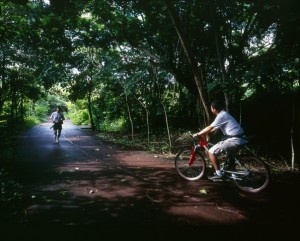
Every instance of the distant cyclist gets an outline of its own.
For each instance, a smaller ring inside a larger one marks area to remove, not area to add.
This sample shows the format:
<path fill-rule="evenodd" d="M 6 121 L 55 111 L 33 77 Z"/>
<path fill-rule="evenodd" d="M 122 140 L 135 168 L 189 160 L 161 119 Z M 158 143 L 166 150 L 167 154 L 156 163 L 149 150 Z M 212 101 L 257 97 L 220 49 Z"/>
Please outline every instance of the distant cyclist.
<path fill-rule="evenodd" d="M 208 126 L 199 132 L 193 135 L 194 136 L 203 135 L 215 131 L 216 129 L 220 129 L 225 137 L 224 139 L 213 146 L 208 151 L 210 159 L 215 169 L 215 173 L 213 177 L 209 177 L 210 180 L 222 180 L 222 174 L 220 170 L 219 163 L 217 159 L 217 156 L 227 151 L 233 151 L 237 149 L 241 146 L 246 144 L 248 141 L 246 137 L 242 128 L 232 116 L 224 110 L 222 104 L 216 100 L 211 103 L 211 111 L 216 117 L 214 121 Z"/>
<path fill-rule="evenodd" d="M 61 135 L 62 126 L 63 122 L 64 119 L 65 121 L 64 114 L 63 115 L 62 111 L 61 107 L 57 107 L 55 112 L 52 113 L 50 117 L 53 123 L 53 126 L 50 128 L 53 128 L 55 140 L 57 144 L 59 141 L 59 139 Z"/>

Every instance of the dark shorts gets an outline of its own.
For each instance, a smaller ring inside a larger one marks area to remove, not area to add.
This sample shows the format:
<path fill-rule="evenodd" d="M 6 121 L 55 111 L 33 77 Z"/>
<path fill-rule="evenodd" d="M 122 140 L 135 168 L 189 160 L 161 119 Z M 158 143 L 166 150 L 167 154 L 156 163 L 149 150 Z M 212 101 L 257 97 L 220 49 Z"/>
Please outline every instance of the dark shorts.
<path fill-rule="evenodd" d="M 53 130 L 62 130 L 62 124 L 60 123 L 54 123 L 53 128 Z"/>

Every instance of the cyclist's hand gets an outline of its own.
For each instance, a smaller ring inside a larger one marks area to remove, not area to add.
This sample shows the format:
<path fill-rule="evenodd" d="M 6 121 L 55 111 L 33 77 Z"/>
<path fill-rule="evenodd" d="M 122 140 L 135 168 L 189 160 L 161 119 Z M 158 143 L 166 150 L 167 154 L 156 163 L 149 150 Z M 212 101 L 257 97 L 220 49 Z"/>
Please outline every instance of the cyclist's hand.
<path fill-rule="evenodd" d="M 198 137 L 198 133 L 196 133 L 192 135 L 194 137 L 192 138 Z"/>

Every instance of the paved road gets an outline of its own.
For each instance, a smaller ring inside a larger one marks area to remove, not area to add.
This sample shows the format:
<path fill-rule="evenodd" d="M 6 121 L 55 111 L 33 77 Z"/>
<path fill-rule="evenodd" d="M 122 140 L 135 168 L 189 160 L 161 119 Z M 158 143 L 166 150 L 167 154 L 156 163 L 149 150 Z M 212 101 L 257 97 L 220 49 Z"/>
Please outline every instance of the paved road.
<path fill-rule="evenodd" d="M 90 238 L 96 234 L 119 235 L 127 234 L 134 235 L 138 240 L 147 238 L 160 239 L 168 238 L 172 234 L 178 237 L 184 234 L 202 235 L 208 233 L 216 236 L 215 230 L 230 231 L 245 236 L 245 232 L 250 231 L 247 235 L 254 234 L 255 230 L 266 231 L 263 237 L 269 237 L 274 234 L 279 235 L 290 235 L 294 230 L 287 233 L 282 231 L 299 223 L 299 197 L 295 195 L 299 188 L 292 191 L 286 187 L 284 183 L 275 183 L 266 192 L 259 194 L 245 194 L 239 192 L 227 183 L 213 183 L 207 180 L 192 182 L 183 181 L 175 172 L 172 159 L 163 158 L 152 153 L 126 149 L 95 137 L 82 129 L 73 125 L 68 121 L 64 122 L 60 144 L 55 143 L 49 123 L 44 123 L 28 130 L 20 135 L 14 165 L 16 178 L 25 188 L 30 198 L 26 211 L 28 220 L 27 227 L 32 231 L 28 234 L 32 238 L 36 234 L 37 239 L 41 237 L 36 227 L 48 228 L 54 226 L 56 231 L 41 235 L 50 239 L 57 238 Z M 206 195 L 200 191 L 205 189 Z M 281 226 L 281 230 L 273 229 Z"/>

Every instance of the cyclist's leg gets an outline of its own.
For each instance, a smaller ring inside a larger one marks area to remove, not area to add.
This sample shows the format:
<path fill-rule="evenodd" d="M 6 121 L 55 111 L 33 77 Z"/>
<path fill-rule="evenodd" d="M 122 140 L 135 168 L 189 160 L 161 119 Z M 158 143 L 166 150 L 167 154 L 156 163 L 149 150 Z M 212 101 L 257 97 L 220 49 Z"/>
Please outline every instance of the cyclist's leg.
<path fill-rule="evenodd" d="M 239 149 L 240 146 L 244 144 L 245 144 L 242 138 L 229 138 L 219 142 L 209 149 L 209 156 L 212 163 L 215 169 L 217 175 L 221 176 L 220 166 L 219 162 L 217 158 L 220 155 L 226 153 L 232 153 Z"/>
<path fill-rule="evenodd" d="M 219 170 L 220 170 L 220 168 L 219 163 L 215 154 L 214 154 L 209 151 L 209 153 L 208 151 L 209 157 L 216 172 Z"/>
<path fill-rule="evenodd" d="M 226 151 L 226 152 L 235 154 L 234 153 L 239 150 L 239 148 L 247 143 L 247 140 L 241 138 L 233 137 L 234 138 L 229 138 L 225 140 L 224 139 L 223 147 Z"/>
<path fill-rule="evenodd" d="M 246 145 L 249 142 L 245 139 L 236 137 L 232 137 L 234 138 L 229 138 L 223 141 L 222 146 L 222 151 L 227 153 L 229 158 L 229 162 L 227 162 L 227 170 L 231 170 L 231 171 L 235 170 L 235 167 L 234 156 L 242 146 Z"/>
<path fill-rule="evenodd" d="M 215 170 L 217 175 L 221 176 L 220 165 L 217 157 L 222 154 L 226 151 L 226 148 L 224 148 L 225 143 L 223 142 L 225 141 L 221 141 L 219 142 L 210 148 L 208 152 L 209 154 L 210 159 Z"/>

